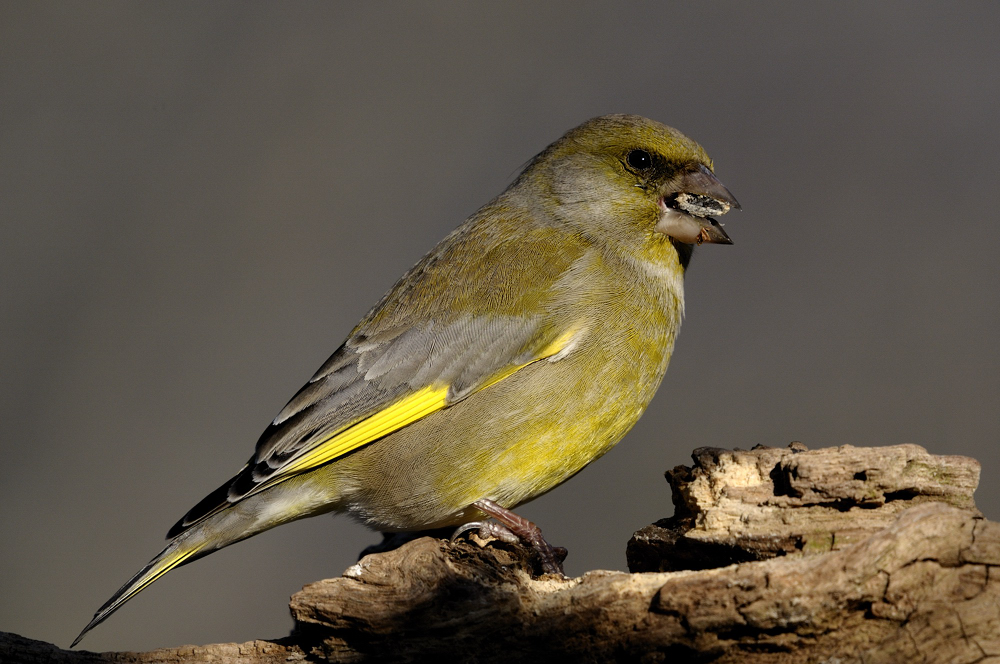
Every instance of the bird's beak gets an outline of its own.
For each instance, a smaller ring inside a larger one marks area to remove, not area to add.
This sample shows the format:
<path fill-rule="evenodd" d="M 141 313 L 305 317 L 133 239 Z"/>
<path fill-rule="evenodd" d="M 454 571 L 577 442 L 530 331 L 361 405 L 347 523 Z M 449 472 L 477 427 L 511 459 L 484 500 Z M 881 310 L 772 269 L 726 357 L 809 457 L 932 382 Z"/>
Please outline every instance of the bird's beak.
<path fill-rule="evenodd" d="M 742 207 L 733 195 L 705 165 L 699 165 L 698 170 L 687 173 L 680 177 L 677 188 L 681 192 L 692 195 L 707 197 L 714 200 L 718 205 L 718 209 L 712 210 L 713 214 L 724 214 L 733 208 L 741 211 Z"/>
<path fill-rule="evenodd" d="M 724 215 L 732 208 L 741 209 L 740 204 L 731 193 L 706 166 L 700 165 L 698 169 L 683 175 L 671 184 L 671 189 L 674 193 L 664 196 L 660 201 L 662 215 L 655 228 L 659 232 L 686 243 L 698 244 L 709 243 L 732 244 L 732 241 L 722 228 L 720 223 L 708 215 Z"/>
<path fill-rule="evenodd" d="M 729 244 L 733 244 L 732 240 L 724 230 L 718 221 L 712 218 L 705 218 L 699 220 L 701 227 L 694 244 L 710 243 Z"/>

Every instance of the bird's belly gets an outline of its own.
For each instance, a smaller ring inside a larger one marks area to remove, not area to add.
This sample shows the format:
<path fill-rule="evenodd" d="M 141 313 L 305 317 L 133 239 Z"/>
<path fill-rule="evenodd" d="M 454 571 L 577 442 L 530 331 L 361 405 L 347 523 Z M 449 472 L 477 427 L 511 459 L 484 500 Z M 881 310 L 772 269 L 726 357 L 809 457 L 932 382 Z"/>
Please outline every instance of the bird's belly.
<path fill-rule="evenodd" d="M 665 371 L 670 349 L 666 343 L 641 357 L 595 357 L 580 353 L 556 362 L 540 361 L 444 410 L 439 411 L 337 462 L 332 477 L 339 485 L 340 508 L 379 530 L 417 530 L 459 524 L 477 515 L 470 504 L 486 497 L 510 509 L 550 490 L 608 451 L 635 424 L 654 394 Z"/>

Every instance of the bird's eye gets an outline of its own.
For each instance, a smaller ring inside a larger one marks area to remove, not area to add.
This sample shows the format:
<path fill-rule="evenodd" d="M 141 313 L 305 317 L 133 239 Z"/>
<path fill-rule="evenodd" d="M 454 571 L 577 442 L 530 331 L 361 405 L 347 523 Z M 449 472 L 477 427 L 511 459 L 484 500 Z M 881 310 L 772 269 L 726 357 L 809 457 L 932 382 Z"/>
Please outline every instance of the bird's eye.
<path fill-rule="evenodd" d="M 628 165 L 634 169 L 641 170 L 648 168 L 652 165 L 652 159 L 649 153 L 644 150 L 636 149 L 629 152 L 626 158 Z"/>

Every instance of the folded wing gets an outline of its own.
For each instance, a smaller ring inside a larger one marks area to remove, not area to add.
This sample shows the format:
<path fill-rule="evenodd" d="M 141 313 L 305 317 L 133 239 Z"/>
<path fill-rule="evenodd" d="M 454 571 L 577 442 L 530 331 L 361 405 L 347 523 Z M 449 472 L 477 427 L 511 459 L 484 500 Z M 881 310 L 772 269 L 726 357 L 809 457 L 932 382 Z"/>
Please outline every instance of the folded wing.
<path fill-rule="evenodd" d="M 507 316 L 469 316 L 443 323 L 432 321 L 419 325 L 367 333 L 363 326 L 349 338 L 290 401 L 259 438 L 254 455 L 235 477 L 201 501 L 168 532 L 168 539 L 178 535 L 205 518 L 257 492 L 332 461 L 454 403 L 509 376 L 533 362 L 556 355 L 570 343 L 574 331 L 545 327 L 538 318 Z"/>

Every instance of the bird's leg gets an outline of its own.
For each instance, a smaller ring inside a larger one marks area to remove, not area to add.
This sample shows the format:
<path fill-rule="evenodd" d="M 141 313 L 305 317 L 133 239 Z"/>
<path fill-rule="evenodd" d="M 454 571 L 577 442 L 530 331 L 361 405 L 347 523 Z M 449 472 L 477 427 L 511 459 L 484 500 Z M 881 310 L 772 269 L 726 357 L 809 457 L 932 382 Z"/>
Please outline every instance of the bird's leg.
<path fill-rule="evenodd" d="M 499 539 L 509 542 L 508 535 L 514 535 L 517 539 L 530 545 L 539 556 L 543 573 L 563 574 L 561 562 L 566 556 L 566 549 L 558 549 L 552 546 L 545 540 L 539 527 L 532 522 L 524 518 L 488 499 L 482 499 L 475 502 L 473 506 L 500 522 L 499 526 L 504 530 L 494 530 L 495 526 L 488 526 L 488 534 L 492 534 L 506 531 L 505 535 L 495 535 Z M 482 530 L 484 524 L 478 522 L 476 526 Z M 459 531 L 465 531 L 464 525 Z"/>

